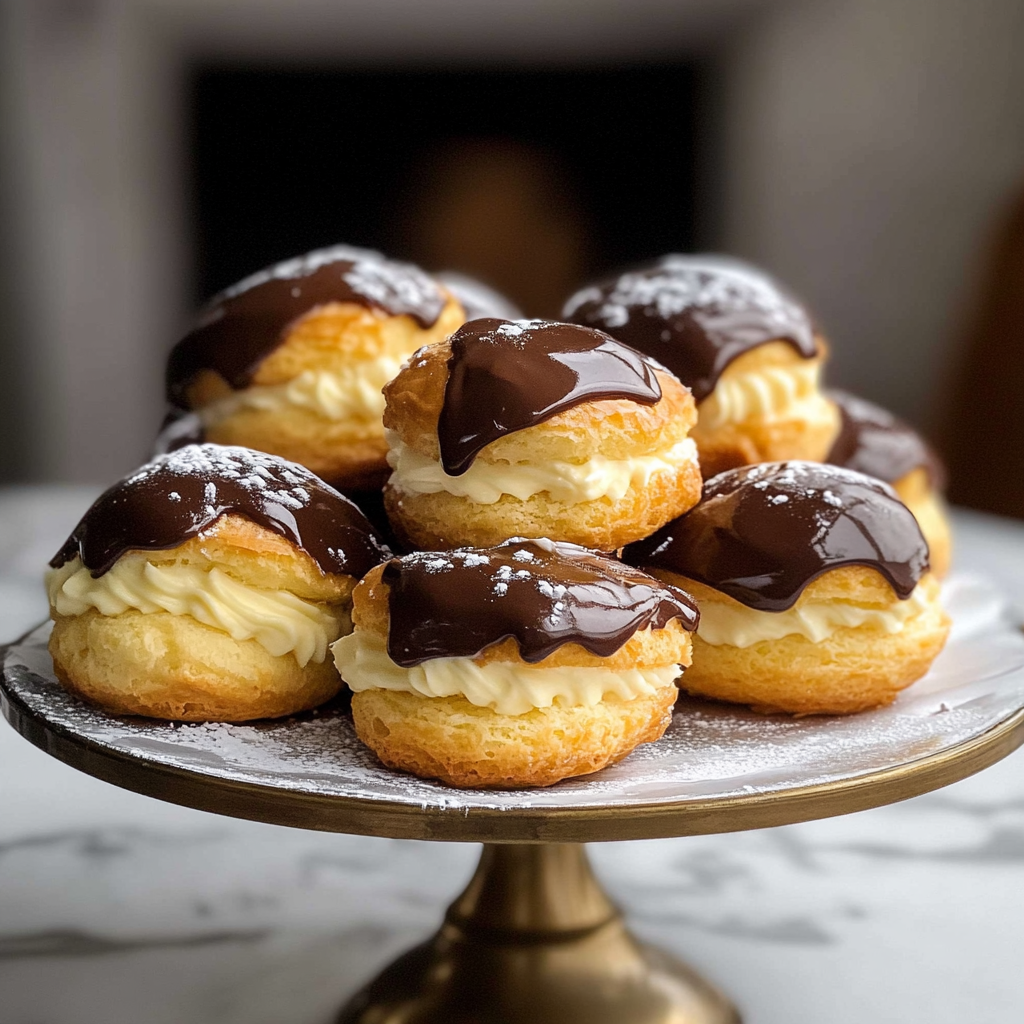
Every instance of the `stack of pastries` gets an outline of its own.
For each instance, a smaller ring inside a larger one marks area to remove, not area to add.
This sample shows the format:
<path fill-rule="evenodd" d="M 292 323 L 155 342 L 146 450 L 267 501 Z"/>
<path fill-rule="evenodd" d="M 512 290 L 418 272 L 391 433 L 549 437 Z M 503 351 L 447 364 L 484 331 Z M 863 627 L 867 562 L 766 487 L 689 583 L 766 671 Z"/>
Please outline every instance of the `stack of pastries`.
<path fill-rule="evenodd" d="M 846 714 L 886 704 L 927 671 L 949 632 L 938 589 L 951 555 L 938 459 L 910 428 L 878 407 L 820 384 L 829 344 L 803 305 L 758 268 L 725 257 L 672 255 L 583 289 L 566 301 L 562 322 L 521 318 L 500 295 L 457 276 L 435 277 L 367 250 L 338 246 L 272 266 L 216 296 L 168 358 L 166 391 L 172 407 L 154 459 L 100 496 L 51 562 L 46 582 L 54 625 L 50 646 L 57 676 L 69 691 L 111 712 L 186 721 L 240 721 L 293 715 L 348 691 L 356 734 L 387 766 L 461 787 L 538 787 L 602 769 L 666 732 L 679 690 L 772 713 Z"/>
<path fill-rule="evenodd" d="M 336 245 L 272 266 L 249 277 L 214 297 L 199 314 L 194 327 L 170 352 L 166 377 L 166 395 L 173 410 L 193 413 L 206 441 L 226 445 L 243 445 L 299 462 L 338 488 L 360 490 L 382 485 L 387 469 L 381 415 L 383 411 L 382 386 L 395 375 L 404 361 L 421 346 L 442 340 L 464 321 L 464 310 L 449 290 L 414 266 L 387 260 L 375 252 Z"/>

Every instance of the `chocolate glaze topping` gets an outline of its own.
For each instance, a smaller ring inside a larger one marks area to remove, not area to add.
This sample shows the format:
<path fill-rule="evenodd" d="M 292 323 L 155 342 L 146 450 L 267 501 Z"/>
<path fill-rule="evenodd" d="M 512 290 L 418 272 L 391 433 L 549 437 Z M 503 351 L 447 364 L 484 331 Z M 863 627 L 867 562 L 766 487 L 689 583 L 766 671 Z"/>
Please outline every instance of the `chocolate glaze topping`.
<path fill-rule="evenodd" d="M 243 448 L 210 444 L 189 446 L 153 460 L 106 491 L 93 504 L 49 564 L 57 569 L 78 555 L 95 578 L 109 571 L 121 555 L 131 550 L 165 550 L 179 546 L 227 514 L 239 515 L 284 537 L 309 554 L 323 572 L 360 577 L 392 554 L 357 507 L 303 467 L 279 458 Z"/>
<path fill-rule="evenodd" d="M 879 406 L 847 393 L 836 390 L 827 393 L 839 408 L 841 415 L 840 433 L 824 461 L 858 471 L 892 484 L 917 468 L 925 469 L 932 487 L 940 489 L 944 486 L 945 470 L 939 457 L 916 431 L 903 421 Z"/>
<path fill-rule="evenodd" d="M 624 557 L 631 564 L 648 569 L 664 569 L 697 580 L 756 610 L 776 612 L 791 608 L 808 584 L 825 572 L 842 566 L 863 565 L 876 570 L 889 582 L 899 599 L 906 599 L 929 568 L 928 549 L 914 517 L 887 485 L 857 472 L 823 464 L 793 461 L 749 466 L 719 474 L 706 483 L 701 503 L 654 535 L 627 548 Z"/>
<path fill-rule="evenodd" d="M 246 388 L 259 364 L 281 344 L 294 322 L 317 307 L 332 302 L 351 302 L 392 315 L 410 315 L 423 329 L 435 324 L 443 309 L 446 299 L 436 283 L 415 266 L 386 260 L 378 253 L 342 245 L 315 251 L 258 272 L 214 297 L 199 314 L 195 327 L 173 348 L 167 364 L 166 387 L 168 402 L 188 409 L 187 388 L 197 373 L 205 368 L 215 371 L 234 389 Z"/>
<path fill-rule="evenodd" d="M 663 627 L 676 618 L 685 630 L 694 631 L 698 621 L 697 605 L 688 594 L 612 559 L 568 543 L 514 538 L 494 548 L 414 553 L 387 563 L 382 578 L 390 586 L 388 652 L 394 662 L 407 668 L 427 660 L 446 657 L 473 657 L 488 647 L 513 637 L 524 662 L 537 663 L 565 644 L 576 643 L 597 656 L 608 657 L 625 644 L 638 630 Z"/>
<path fill-rule="evenodd" d="M 661 389 L 652 363 L 640 354 L 599 331 L 575 325 L 536 320 L 509 320 L 485 318 L 467 322 L 452 335 L 447 384 L 437 429 L 442 467 L 450 476 L 464 474 L 483 447 L 508 434 L 533 426 L 575 406 L 604 399 L 628 399 L 651 406 L 661 399 Z"/>
<path fill-rule="evenodd" d="M 814 326 L 808 312 L 765 273 L 738 260 L 708 255 L 668 255 L 654 265 L 632 270 L 581 290 L 569 299 L 562 312 L 566 320 L 598 328 L 659 361 L 691 389 L 697 403 L 710 395 L 723 371 L 739 356 L 772 340 L 788 341 L 804 359 L 817 355 Z"/>

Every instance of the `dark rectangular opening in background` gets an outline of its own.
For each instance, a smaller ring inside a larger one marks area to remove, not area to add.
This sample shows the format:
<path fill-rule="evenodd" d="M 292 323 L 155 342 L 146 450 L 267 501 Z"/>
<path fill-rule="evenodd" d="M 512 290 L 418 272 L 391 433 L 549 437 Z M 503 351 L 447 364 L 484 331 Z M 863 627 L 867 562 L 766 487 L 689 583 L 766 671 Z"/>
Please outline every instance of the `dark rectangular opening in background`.
<path fill-rule="evenodd" d="M 220 64 L 194 67 L 191 84 L 193 210 L 198 300 L 273 261 L 339 241 L 380 249 L 390 255 L 477 275 L 507 293 L 531 314 L 550 315 L 553 292 L 593 274 L 667 251 L 693 248 L 697 72 L 693 64 L 550 70 L 367 71 L 288 69 Z"/>

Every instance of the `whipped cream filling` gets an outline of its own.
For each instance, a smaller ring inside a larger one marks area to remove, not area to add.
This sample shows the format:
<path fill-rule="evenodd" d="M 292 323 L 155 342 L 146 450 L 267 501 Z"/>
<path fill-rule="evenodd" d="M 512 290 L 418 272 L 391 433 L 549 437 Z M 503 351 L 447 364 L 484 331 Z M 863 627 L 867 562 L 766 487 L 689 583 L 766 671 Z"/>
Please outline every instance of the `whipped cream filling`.
<path fill-rule="evenodd" d="M 606 498 L 619 501 L 631 488 L 641 489 L 647 486 L 652 477 L 661 472 L 677 472 L 682 467 L 695 462 L 697 455 L 695 442 L 689 437 L 660 453 L 621 460 L 615 460 L 596 455 L 580 463 L 554 461 L 538 463 L 475 460 L 466 472 L 458 476 L 449 476 L 443 469 L 439 461 L 411 449 L 392 431 L 385 431 L 389 449 L 387 460 L 392 469 L 391 484 L 406 493 L 429 494 L 444 492 L 482 504 L 493 504 L 506 494 L 523 501 L 543 491 L 549 494 L 554 501 L 576 503 Z"/>
<path fill-rule="evenodd" d="M 814 359 L 786 365 L 763 367 L 755 371 L 730 375 L 727 370 L 718 381 L 713 391 L 699 406 L 700 426 L 713 429 L 731 423 L 740 423 L 755 419 L 768 422 L 783 418 L 815 418 L 815 407 L 821 400 L 819 388 L 820 360 Z"/>
<path fill-rule="evenodd" d="M 929 608 L 931 601 L 918 585 L 906 600 L 898 600 L 888 608 L 869 607 L 841 601 L 810 602 L 779 612 L 767 612 L 736 605 L 707 601 L 702 603 L 697 635 L 707 644 L 714 646 L 750 647 L 759 642 L 775 640 L 797 634 L 815 643 L 825 640 L 841 628 L 870 626 L 890 634 L 899 633 L 909 620 Z"/>
<path fill-rule="evenodd" d="M 45 581 L 51 607 L 62 616 L 78 616 L 93 608 L 105 616 L 116 616 L 133 609 L 146 614 L 161 612 L 191 617 L 202 624 L 223 631 L 237 641 L 255 639 L 273 656 L 293 655 L 299 666 L 324 662 L 329 644 L 352 626 L 345 611 L 302 599 L 285 590 L 261 590 L 244 585 L 221 570 L 176 565 L 158 566 L 149 562 L 141 552 L 123 555 L 107 573 L 95 579 L 78 556 L 60 568 L 48 570 Z"/>
<path fill-rule="evenodd" d="M 586 666 L 535 666 L 509 662 L 492 662 L 482 665 L 469 658 L 453 657 L 432 659 L 410 668 L 399 666 L 388 656 L 385 637 L 363 630 L 357 630 L 333 643 L 332 650 L 338 670 L 351 690 L 358 692 L 374 688 L 418 694 L 424 698 L 463 697 L 476 706 L 490 708 L 499 714 L 518 715 L 557 704 L 565 706 L 593 706 L 607 699 L 626 701 L 653 694 L 676 680 L 682 672 L 676 664 L 651 668 L 619 670 Z"/>
<path fill-rule="evenodd" d="M 337 422 L 353 419 L 373 423 L 381 419 L 386 405 L 381 389 L 397 375 L 405 357 L 382 355 L 370 359 L 354 360 L 341 371 L 322 371 L 306 370 L 291 380 L 278 385 L 250 387 L 230 394 L 202 408 L 198 413 L 204 425 L 210 427 L 243 410 L 253 410 L 275 413 L 294 408 L 306 409 L 325 419 Z"/>

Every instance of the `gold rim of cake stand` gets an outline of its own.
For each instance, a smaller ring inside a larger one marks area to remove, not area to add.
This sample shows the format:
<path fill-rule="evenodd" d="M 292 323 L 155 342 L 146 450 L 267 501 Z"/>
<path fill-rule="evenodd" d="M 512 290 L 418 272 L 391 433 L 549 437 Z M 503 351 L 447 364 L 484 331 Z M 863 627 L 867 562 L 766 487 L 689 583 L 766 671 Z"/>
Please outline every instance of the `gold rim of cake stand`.
<path fill-rule="evenodd" d="M 631 840 L 744 831 L 845 814 L 907 799 L 951 784 L 993 764 L 1024 743 L 1024 707 L 977 736 L 949 748 L 898 765 L 842 779 L 772 791 L 743 793 L 732 796 L 609 806 L 492 808 L 426 807 L 365 798 L 318 794 L 220 778 L 147 760 L 140 756 L 111 750 L 36 713 L 0 682 L 0 710 L 11 725 L 27 740 L 72 767 L 117 786 L 166 801 L 224 815 L 301 828 L 393 838 L 494 843 L 576 843 Z"/>

